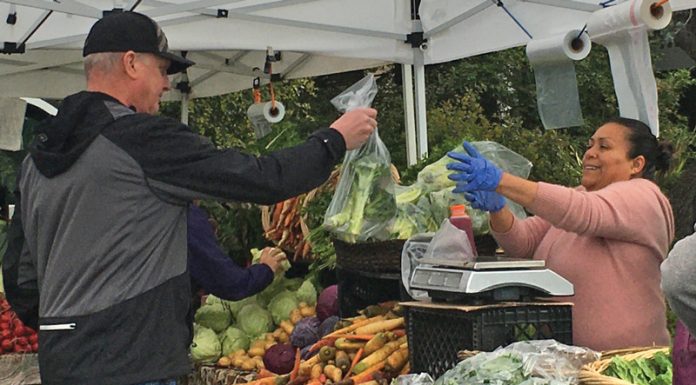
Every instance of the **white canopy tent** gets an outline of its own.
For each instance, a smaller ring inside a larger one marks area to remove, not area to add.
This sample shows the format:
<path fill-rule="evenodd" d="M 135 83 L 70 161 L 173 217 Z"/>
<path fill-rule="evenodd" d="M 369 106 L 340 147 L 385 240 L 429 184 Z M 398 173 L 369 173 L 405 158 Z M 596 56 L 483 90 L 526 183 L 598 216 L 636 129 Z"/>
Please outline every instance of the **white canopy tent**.
<path fill-rule="evenodd" d="M 84 87 L 81 63 L 81 46 L 91 25 L 107 11 L 117 8 L 142 12 L 157 20 L 169 38 L 170 50 L 183 51 L 198 64 L 188 71 L 190 95 L 174 90 L 164 97 L 169 100 L 216 95 L 251 87 L 252 78 L 260 73 L 253 68 L 264 66 L 267 46 L 281 53 L 281 60 L 273 64 L 273 71 L 283 78 L 306 77 L 372 67 L 389 62 L 403 64 L 408 157 L 409 164 L 427 154 L 424 66 L 523 45 L 532 37 L 541 38 L 583 28 L 590 15 L 602 7 L 597 0 L 421 0 L 417 18 L 413 15 L 412 0 L 171 0 L 92 1 L 61 0 L 0 0 L 0 14 L 8 19 L 0 25 L 0 44 L 4 43 L 3 52 L 16 54 L 0 56 L 0 96 L 21 96 L 61 98 Z M 670 0 L 674 10 L 696 7 L 696 0 Z"/>

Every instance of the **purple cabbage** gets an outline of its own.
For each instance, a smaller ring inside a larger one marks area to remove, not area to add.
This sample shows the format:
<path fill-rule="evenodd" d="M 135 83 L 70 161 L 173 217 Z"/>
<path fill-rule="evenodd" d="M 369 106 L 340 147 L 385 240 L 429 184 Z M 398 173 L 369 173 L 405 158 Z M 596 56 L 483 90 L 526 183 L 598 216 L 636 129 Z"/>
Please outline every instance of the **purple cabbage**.
<path fill-rule="evenodd" d="M 296 324 L 290 337 L 291 345 L 302 348 L 315 343 L 319 340 L 319 330 L 320 322 L 317 317 L 308 317 L 302 319 Z"/>
<path fill-rule="evenodd" d="M 323 321 L 331 316 L 337 316 L 339 311 L 339 305 L 338 298 L 337 285 L 331 285 L 324 289 L 319 296 L 317 302 L 316 309 L 316 313 L 319 320 Z"/>
<path fill-rule="evenodd" d="M 320 338 L 334 331 L 336 323 L 340 320 L 338 316 L 331 316 L 322 321 L 319 327 L 319 332 Z"/>

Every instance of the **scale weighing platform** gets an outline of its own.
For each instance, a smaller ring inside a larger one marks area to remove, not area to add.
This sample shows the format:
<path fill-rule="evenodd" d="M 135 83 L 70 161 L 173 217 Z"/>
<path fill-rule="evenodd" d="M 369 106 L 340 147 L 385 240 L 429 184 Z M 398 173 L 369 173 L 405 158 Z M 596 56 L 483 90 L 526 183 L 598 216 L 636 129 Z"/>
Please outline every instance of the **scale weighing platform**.
<path fill-rule="evenodd" d="M 468 261 L 448 259 L 421 259 L 412 276 L 410 283 L 411 288 L 427 291 L 432 300 L 438 302 L 467 302 L 480 303 L 488 301 L 511 301 L 530 300 L 536 297 L 563 296 L 570 296 L 574 294 L 574 289 L 572 284 L 564 278 L 547 268 L 544 260 L 532 260 L 503 257 L 488 257 L 480 256 L 474 261 Z"/>

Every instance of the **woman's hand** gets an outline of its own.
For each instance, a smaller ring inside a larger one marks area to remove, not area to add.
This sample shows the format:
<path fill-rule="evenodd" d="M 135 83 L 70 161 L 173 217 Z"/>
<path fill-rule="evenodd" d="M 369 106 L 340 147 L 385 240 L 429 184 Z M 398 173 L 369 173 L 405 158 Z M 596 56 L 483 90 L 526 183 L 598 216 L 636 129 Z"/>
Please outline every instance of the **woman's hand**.
<path fill-rule="evenodd" d="M 484 157 L 468 142 L 464 140 L 463 144 L 466 154 L 457 152 L 448 152 L 448 156 L 459 162 L 454 162 L 447 164 L 447 169 L 455 171 L 447 177 L 450 179 L 457 182 L 457 186 L 453 191 L 456 193 L 463 193 L 477 191 L 495 191 L 503 175 L 503 171 L 490 161 Z"/>
<path fill-rule="evenodd" d="M 465 199 L 470 203 L 472 208 L 493 213 L 497 212 L 503 209 L 506 203 L 504 198 L 499 193 L 488 191 L 475 191 L 473 192 L 465 192 L 464 195 Z"/>
<path fill-rule="evenodd" d="M 263 263 L 268 265 L 274 273 L 277 271 L 283 261 L 287 260 L 286 254 L 282 250 L 278 248 L 272 247 L 267 247 L 262 250 L 259 260 L 259 263 Z"/>

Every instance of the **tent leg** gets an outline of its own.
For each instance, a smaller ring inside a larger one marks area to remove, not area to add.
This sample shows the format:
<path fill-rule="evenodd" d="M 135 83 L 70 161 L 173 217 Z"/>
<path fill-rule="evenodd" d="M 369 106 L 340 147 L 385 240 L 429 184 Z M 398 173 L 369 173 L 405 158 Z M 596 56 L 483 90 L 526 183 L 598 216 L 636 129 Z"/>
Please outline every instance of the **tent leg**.
<path fill-rule="evenodd" d="M 181 104 L 181 117 L 180 119 L 182 123 L 188 125 L 189 115 L 189 94 L 187 93 L 182 93 Z"/>
<path fill-rule="evenodd" d="M 407 165 L 410 166 L 416 164 L 418 159 L 417 156 L 416 131 L 414 111 L 415 109 L 414 101 L 413 76 L 412 65 L 404 64 L 402 66 L 402 84 L 404 111 L 405 132 L 406 140 L 406 147 Z"/>
<path fill-rule="evenodd" d="M 415 96 L 416 118 L 417 143 L 418 149 L 418 159 L 425 159 L 428 155 L 427 121 L 426 112 L 425 87 L 425 71 L 423 55 L 419 49 L 415 49 L 416 54 L 415 55 L 414 72 L 415 78 Z"/>

